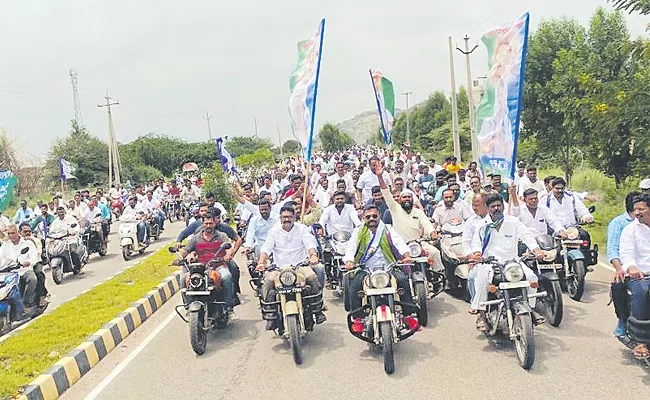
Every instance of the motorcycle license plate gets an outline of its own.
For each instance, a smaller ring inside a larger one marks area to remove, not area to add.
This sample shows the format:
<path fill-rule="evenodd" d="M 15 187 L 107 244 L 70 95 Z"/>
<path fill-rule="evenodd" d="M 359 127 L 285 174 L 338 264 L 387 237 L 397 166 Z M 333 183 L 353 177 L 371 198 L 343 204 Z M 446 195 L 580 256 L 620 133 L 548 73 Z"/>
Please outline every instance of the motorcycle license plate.
<path fill-rule="evenodd" d="M 186 291 L 185 294 L 189 296 L 206 296 L 211 294 L 211 292 L 209 291 Z"/>
<path fill-rule="evenodd" d="M 393 294 L 397 292 L 396 291 L 395 288 L 391 287 L 386 287 L 388 288 L 378 289 L 367 289 L 365 294 L 368 296 L 379 295 Z"/>
<path fill-rule="evenodd" d="M 538 264 L 538 268 L 541 270 L 542 269 L 560 269 L 564 268 L 563 264 L 554 263 L 552 264 Z"/>
<path fill-rule="evenodd" d="M 412 258 L 412 262 L 417 263 L 428 263 L 428 258 L 426 257 L 418 257 L 416 258 Z"/>
<path fill-rule="evenodd" d="M 277 291 L 279 294 L 283 294 L 296 293 L 301 292 L 300 288 L 278 288 Z"/>
<path fill-rule="evenodd" d="M 527 281 L 522 281 L 518 282 L 503 282 L 499 283 L 499 288 L 503 290 L 504 289 L 505 289 L 526 288 L 530 286 L 530 283 Z"/>

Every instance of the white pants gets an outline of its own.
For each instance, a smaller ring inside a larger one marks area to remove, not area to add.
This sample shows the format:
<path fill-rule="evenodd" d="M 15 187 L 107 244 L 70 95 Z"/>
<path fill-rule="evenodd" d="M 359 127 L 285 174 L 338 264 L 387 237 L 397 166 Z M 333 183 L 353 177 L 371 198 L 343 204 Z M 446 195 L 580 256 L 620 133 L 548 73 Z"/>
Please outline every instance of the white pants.
<path fill-rule="evenodd" d="M 426 242 L 422 242 L 421 245 L 422 249 L 427 252 L 429 258 L 433 259 L 433 270 L 437 272 L 444 272 L 444 266 L 442 262 L 441 253 L 436 247 Z"/>
<path fill-rule="evenodd" d="M 486 306 L 480 306 L 479 303 L 487 301 L 488 297 L 488 288 L 492 281 L 494 273 L 491 264 L 480 264 L 474 267 L 477 269 L 476 274 L 476 278 L 474 279 L 475 291 L 475 295 L 471 303 L 471 308 L 474 310 L 485 310 Z M 539 277 L 528 267 L 520 263 L 528 282 L 537 282 Z M 537 293 L 537 288 L 528 287 L 527 292 L 529 294 L 533 294 Z M 536 298 L 529 298 L 528 300 L 531 307 L 534 308 L 536 303 Z"/>

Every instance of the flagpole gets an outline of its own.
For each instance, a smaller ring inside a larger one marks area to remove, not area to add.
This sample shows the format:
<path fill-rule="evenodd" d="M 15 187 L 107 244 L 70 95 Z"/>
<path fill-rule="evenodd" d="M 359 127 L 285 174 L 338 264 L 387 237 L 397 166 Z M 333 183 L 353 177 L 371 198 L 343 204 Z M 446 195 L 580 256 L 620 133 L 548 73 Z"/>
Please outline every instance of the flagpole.
<path fill-rule="evenodd" d="M 313 139 L 313 135 L 315 123 L 315 118 L 316 104 L 320 72 L 323 46 L 325 26 L 325 18 L 321 22 L 321 30 L 318 59 L 314 89 L 314 98 L 312 106 L 310 132 L 308 148 L 307 155 L 307 162 L 310 163 L 311 158 L 311 154 Z"/>
<path fill-rule="evenodd" d="M 304 220 L 304 215 L 306 208 L 306 200 L 307 192 L 309 184 L 309 178 L 311 175 L 311 162 L 307 162 L 306 176 L 304 182 L 304 188 L 302 201 L 301 220 Z"/>
<path fill-rule="evenodd" d="M 385 129 L 381 108 L 377 91 L 372 74 L 372 69 L 368 69 L 371 80 L 371 82 L 375 96 L 376 104 L 377 104 L 378 112 L 380 120 L 381 128 L 383 133 L 384 139 L 385 144 L 386 144 L 387 138 L 387 133 Z"/>

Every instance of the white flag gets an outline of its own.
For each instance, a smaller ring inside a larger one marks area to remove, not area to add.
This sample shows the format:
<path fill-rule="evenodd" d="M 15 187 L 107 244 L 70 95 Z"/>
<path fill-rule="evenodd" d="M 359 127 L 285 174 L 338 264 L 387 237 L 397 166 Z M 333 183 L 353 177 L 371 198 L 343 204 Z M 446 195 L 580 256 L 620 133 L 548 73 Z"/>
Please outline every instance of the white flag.
<path fill-rule="evenodd" d="M 74 176 L 74 172 L 76 171 L 76 167 L 70 162 L 62 158 L 59 159 L 60 163 L 60 177 L 63 181 L 67 181 L 69 179 L 76 179 L 76 176 Z"/>

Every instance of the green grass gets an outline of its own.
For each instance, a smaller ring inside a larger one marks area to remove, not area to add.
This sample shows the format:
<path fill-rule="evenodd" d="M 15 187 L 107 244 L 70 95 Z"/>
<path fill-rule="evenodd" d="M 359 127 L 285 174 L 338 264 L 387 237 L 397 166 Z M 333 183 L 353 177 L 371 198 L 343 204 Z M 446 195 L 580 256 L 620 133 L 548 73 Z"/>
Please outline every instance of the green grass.
<path fill-rule="evenodd" d="M 597 208 L 594 213 L 595 223 L 587 228 L 591 235 L 593 243 L 597 243 L 603 255 L 605 251 L 607 238 L 606 232 L 608 223 L 615 217 L 620 214 L 625 210 L 625 197 L 630 191 L 637 190 L 639 179 L 629 179 L 617 189 L 613 178 L 608 177 L 601 172 L 590 168 L 583 168 L 576 171 L 572 179 L 570 186 L 570 190 L 580 192 L 587 191 L 598 196 L 599 200 L 595 204 L 585 200 L 585 203 L 588 207 L 593 204 Z M 542 179 L 548 175 L 562 176 L 564 175 L 561 169 L 551 169 L 547 170 L 539 170 L 539 177 Z"/>
<path fill-rule="evenodd" d="M 41 373 L 77 346 L 87 337 L 92 334 L 131 305 L 173 272 L 176 268 L 170 265 L 174 257 L 163 248 L 141 263 L 82 295 L 60 306 L 50 314 L 41 317 L 21 332 L 0 343 L 0 399 L 8 399 L 14 397 L 25 386 Z"/>

